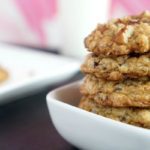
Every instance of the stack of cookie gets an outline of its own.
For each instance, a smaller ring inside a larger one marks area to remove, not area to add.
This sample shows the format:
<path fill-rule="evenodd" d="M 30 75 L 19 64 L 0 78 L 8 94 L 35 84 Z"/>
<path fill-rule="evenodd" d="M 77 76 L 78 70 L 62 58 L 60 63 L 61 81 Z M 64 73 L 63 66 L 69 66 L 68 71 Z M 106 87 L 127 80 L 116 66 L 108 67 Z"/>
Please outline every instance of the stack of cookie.
<path fill-rule="evenodd" d="M 88 111 L 110 118 L 123 122 L 143 127 L 150 128 L 150 12 L 144 12 L 140 14 L 135 16 L 129 16 L 119 19 L 111 20 L 106 24 L 102 24 L 98 25 L 96 29 L 85 39 L 85 45 L 87 49 L 91 52 L 87 57 L 84 63 L 81 67 L 82 72 L 86 74 L 83 84 L 81 86 L 81 92 L 83 96 L 80 102 L 79 107 Z"/>

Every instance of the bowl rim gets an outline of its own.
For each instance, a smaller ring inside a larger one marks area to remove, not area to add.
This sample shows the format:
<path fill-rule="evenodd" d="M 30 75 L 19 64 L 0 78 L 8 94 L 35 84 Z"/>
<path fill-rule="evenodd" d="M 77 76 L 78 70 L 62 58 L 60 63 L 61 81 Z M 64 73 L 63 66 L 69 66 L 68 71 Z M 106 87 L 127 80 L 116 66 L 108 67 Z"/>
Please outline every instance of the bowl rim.
<path fill-rule="evenodd" d="M 150 130 L 149 129 L 136 126 L 128 124 L 118 121 L 108 118 L 104 117 L 100 115 L 95 114 L 91 112 L 89 112 L 80 108 L 79 108 L 76 106 L 71 105 L 62 101 L 60 100 L 62 99 L 56 99 L 55 96 L 57 93 L 58 92 L 64 89 L 68 89 L 68 88 L 70 89 L 74 87 L 79 87 L 80 83 L 81 85 L 82 80 L 78 80 L 80 81 L 76 81 L 69 84 L 67 84 L 63 86 L 61 86 L 49 92 L 46 97 L 47 105 L 48 106 L 53 107 L 53 105 L 61 107 L 62 109 L 66 109 L 70 111 L 74 111 L 76 113 L 80 113 L 78 114 L 82 115 L 86 117 L 89 117 L 94 120 L 102 121 L 109 124 L 114 127 L 115 127 L 119 128 L 118 127 L 122 130 L 125 130 L 129 132 L 133 132 L 133 133 L 135 132 L 139 134 L 144 134 L 144 136 L 148 134 L 149 132 L 150 134 Z M 51 116 L 53 116 L 53 113 L 49 111 Z"/>

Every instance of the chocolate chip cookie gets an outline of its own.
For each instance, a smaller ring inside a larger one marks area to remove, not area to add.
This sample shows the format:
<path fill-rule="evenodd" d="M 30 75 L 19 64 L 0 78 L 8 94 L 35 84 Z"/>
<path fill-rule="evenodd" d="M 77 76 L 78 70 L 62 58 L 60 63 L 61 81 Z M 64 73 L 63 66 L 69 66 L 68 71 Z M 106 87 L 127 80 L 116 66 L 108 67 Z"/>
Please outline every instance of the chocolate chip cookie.
<path fill-rule="evenodd" d="M 80 90 L 82 94 L 87 96 L 87 97 L 91 98 L 98 104 L 106 106 L 119 107 L 150 107 L 150 78 L 147 77 L 134 80 L 132 79 L 133 80 L 128 79 L 121 82 L 119 81 L 108 81 L 89 75 L 87 75 L 82 85 Z"/>
<path fill-rule="evenodd" d="M 82 72 L 95 75 L 96 76 L 99 78 L 103 78 L 107 80 L 122 80 L 128 78 L 137 78 L 146 76 L 150 77 L 150 53 L 146 53 L 148 54 L 140 55 L 128 55 L 117 57 L 107 57 L 97 56 L 93 54 L 88 55 L 84 63 L 82 64 L 81 69 Z"/>
<path fill-rule="evenodd" d="M 79 107 L 90 112 L 115 120 L 126 123 L 134 125 L 141 127 L 150 128 L 150 109 L 142 108 L 118 108 L 105 106 L 99 105 L 93 101 L 93 100 L 86 97 L 83 97 L 79 105 Z"/>
<path fill-rule="evenodd" d="M 88 50 L 97 54 L 100 55 L 102 54 L 108 56 L 117 56 L 124 55 L 132 53 L 137 53 L 141 54 L 150 51 L 150 13 L 148 12 L 143 12 L 143 13 L 133 16 L 129 16 L 122 18 L 111 20 L 107 23 L 105 24 L 101 24 L 97 25 L 96 29 L 87 37 L 85 39 L 85 46 Z"/>

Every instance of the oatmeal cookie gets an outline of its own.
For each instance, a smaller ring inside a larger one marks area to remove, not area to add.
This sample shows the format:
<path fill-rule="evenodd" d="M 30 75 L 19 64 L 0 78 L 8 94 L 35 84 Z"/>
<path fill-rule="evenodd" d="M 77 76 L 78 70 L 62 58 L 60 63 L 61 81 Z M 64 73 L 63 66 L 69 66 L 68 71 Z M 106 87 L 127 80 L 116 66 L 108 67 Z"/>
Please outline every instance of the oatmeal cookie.
<path fill-rule="evenodd" d="M 101 79 L 95 77 L 90 75 L 87 75 L 82 85 L 80 90 L 83 95 L 86 95 L 91 98 L 97 103 L 101 105 L 107 106 L 120 107 L 150 107 L 150 78 L 146 77 L 134 80 L 132 79 L 133 80 L 128 79 L 120 82 L 121 81 L 108 81 Z"/>
<path fill-rule="evenodd" d="M 129 124 L 130 124 L 142 127 L 149 128 L 150 128 L 150 109 L 142 108 L 114 108 L 110 107 L 102 106 L 94 102 L 93 100 L 86 97 L 83 97 L 79 105 L 80 108 L 96 114 L 115 120 Z"/>
<path fill-rule="evenodd" d="M 85 47 L 90 51 L 95 53 L 99 55 L 113 56 L 126 55 L 124 54 L 135 53 L 144 53 L 150 51 L 150 13 L 147 11 L 135 16 L 129 16 L 119 19 L 110 20 L 108 23 L 104 24 L 99 24 L 95 30 L 87 37 L 85 39 Z"/>
<path fill-rule="evenodd" d="M 97 56 L 92 54 L 88 55 L 88 56 L 85 61 L 81 67 L 81 71 L 84 73 L 93 74 L 98 77 L 103 78 L 107 80 L 120 80 L 124 79 L 128 77 L 133 78 L 137 78 L 141 77 L 148 76 L 150 77 L 150 53 L 146 53 L 148 54 L 140 55 L 128 55 L 116 57 L 107 57 Z"/>

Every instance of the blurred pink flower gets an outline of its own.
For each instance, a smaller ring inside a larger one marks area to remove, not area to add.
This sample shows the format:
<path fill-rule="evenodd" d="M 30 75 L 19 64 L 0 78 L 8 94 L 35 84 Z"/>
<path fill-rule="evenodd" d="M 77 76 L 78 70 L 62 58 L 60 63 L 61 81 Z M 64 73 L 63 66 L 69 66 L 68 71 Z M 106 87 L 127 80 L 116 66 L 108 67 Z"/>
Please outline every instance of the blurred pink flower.
<path fill-rule="evenodd" d="M 136 14 L 142 11 L 146 10 L 150 10 L 150 1 L 148 0 L 111 0 L 110 15 L 110 17 L 112 17 L 115 11 L 121 7 L 120 11 L 122 9 L 124 10 L 126 14 Z M 119 14 L 118 15 L 119 17 Z"/>
<path fill-rule="evenodd" d="M 43 30 L 43 22 L 46 20 L 50 20 L 54 18 L 57 13 L 57 5 L 56 0 L 13 0 L 17 3 L 16 4 L 20 10 L 20 11 L 23 15 L 27 23 L 32 30 L 32 31 L 36 33 L 39 38 L 39 40 L 43 46 L 46 44 L 46 38 L 45 34 Z"/>

